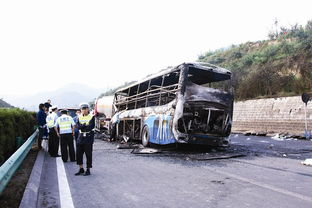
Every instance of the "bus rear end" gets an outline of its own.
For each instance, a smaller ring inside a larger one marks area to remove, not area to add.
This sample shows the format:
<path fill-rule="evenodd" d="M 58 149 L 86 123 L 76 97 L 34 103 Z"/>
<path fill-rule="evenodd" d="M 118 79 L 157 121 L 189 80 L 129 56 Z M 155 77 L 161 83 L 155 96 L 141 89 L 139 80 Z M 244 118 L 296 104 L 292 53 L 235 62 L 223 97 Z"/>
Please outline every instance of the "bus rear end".
<path fill-rule="evenodd" d="M 177 98 L 177 102 L 173 122 L 173 132 L 177 141 L 181 143 L 189 143 L 204 144 L 214 146 L 227 146 L 229 142 L 228 138 L 230 134 L 231 130 L 233 110 L 233 100 L 234 102 L 233 90 L 231 82 L 231 73 L 227 70 L 212 65 L 192 64 L 185 64 L 181 73 L 181 77 L 180 81 L 181 89 Z"/>

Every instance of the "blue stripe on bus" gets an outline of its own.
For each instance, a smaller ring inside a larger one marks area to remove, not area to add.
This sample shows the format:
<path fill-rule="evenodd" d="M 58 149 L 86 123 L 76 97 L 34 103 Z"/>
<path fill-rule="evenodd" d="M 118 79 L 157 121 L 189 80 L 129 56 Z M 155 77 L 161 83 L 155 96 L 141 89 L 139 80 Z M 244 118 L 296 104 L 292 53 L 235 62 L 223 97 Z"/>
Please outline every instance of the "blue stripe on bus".
<path fill-rule="evenodd" d="M 144 124 L 148 126 L 149 130 L 149 134 L 150 136 L 149 140 L 151 143 L 160 144 L 167 144 L 176 143 L 176 141 L 173 136 L 171 122 L 172 124 L 172 116 L 162 115 L 152 115 L 154 116 L 150 116 L 146 119 L 145 120 Z"/>

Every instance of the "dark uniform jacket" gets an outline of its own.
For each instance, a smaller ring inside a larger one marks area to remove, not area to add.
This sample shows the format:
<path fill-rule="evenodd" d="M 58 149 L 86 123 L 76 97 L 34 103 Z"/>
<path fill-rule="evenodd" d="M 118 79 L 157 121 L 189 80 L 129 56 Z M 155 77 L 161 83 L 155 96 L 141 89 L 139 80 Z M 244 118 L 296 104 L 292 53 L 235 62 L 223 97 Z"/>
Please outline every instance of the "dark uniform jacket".
<path fill-rule="evenodd" d="M 38 111 L 36 118 L 37 116 L 37 121 L 39 126 L 43 127 L 46 123 L 46 113 L 41 109 L 40 111 L 39 109 L 39 113 Z"/>
<path fill-rule="evenodd" d="M 94 142 L 94 133 L 93 129 L 95 128 L 95 118 L 93 117 L 90 121 L 88 125 L 84 124 L 81 124 L 78 118 L 77 127 L 78 128 L 80 133 L 79 134 L 77 141 L 77 144 L 92 143 Z M 85 135 L 84 132 L 87 132 Z"/>

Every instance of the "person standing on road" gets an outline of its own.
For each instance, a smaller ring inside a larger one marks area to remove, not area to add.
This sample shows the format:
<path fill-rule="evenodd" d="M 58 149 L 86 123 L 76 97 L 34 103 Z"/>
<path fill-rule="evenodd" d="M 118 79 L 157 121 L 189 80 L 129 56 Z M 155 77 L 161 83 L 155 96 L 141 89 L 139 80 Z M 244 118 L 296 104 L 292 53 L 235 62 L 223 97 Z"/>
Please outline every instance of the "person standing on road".
<path fill-rule="evenodd" d="M 81 113 L 81 111 L 79 108 L 76 112 L 76 115 L 73 119 L 76 125 L 75 126 L 75 140 L 77 143 L 77 139 L 79 135 L 79 131 L 77 127 L 78 121 L 78 119 Z"/>
<path fill-rule="evenodd" d="M 48 151 L 51 157 L 58 157 L 61 155 L 58 155 L 59 143 L 59 138 L 56 132 L 54 126 L 55 128 L 56 121 L 58 117 L 57 114 L 57 106 L 54 106 L 50 107 L 52 112 L 47 116 L 46 120 L 49 133 L 49 138 L 48 143 L 49 143 L 48 147 Z"/>
<path fill-rule="evenodd" d="M 78 121 L 77 126 L 79 130 L 79 135 L 77 141 L 77 163 L 79 166 L 79 171 L 74 175 L 82 175 L 87 176 L 91 174 L 90 172 L 90 168 L 92 168 L 92 154 L 94 138 L 95 118 L 90 114 L 89 110 L 90 106 L 86 103 L 82 103 L 84 104 L 80 104 L 81 114 L 78 118 Z M 86 156 L 86 171 L 84 171 L 83 164 L 83 156 L 84 152 Z"/>
<path fill-rule="evenodd" d="M 39 105 L 39 110 L 36 116 L 38 124 L 39 132 L 39 136 L 37 141 L 37 145 L 39 149 L 42 149 L 42 145 L 41 145 L 43 137 L 44 137 L 44 133 L 46 128 L 46 114 L 44 110 L 44 105 L 45 104 L 41 103 Z"/>
<path fill-rule="evenodd" d="M 68 112 L 66 108 L 61 110 L 61 115 L 56 121 L 55 126 L 55 130 L 58 136 L 60 137 L 61 141 L 61 155 L 63 162 L 67 162 L 68 158 L 68 150 L 69 152 L 70 161 L 74 162 L 75 161 L 75 152 L 73 143 L 74 129 L 75 124 L 71 116 L 67 115 Z"/>
<path fill-rule="evenodd" d="M 48 102 L 46 102 L 42 105 L 44 105 L 44 111 L 46 115 L 46 118 L 49 114 L 49 109 L 53 106 Z M 43 139 L 46 140 L 48 139 L 48 129 L 46 128 L 44 128 Z"/>

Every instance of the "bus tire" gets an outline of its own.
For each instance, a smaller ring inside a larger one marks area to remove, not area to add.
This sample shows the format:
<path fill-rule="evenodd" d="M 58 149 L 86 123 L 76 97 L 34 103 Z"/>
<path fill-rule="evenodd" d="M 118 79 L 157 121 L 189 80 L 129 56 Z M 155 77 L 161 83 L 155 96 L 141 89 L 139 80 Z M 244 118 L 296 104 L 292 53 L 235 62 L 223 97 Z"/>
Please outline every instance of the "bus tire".
<path fill-rule="evenodd" d="M 149 130 L 148 126 L 144 126 L 143 131 L 142 129 L 141 141 L 142 139 L 142 144 L 144 147 L 148 147 L 149 145 Z"/>

